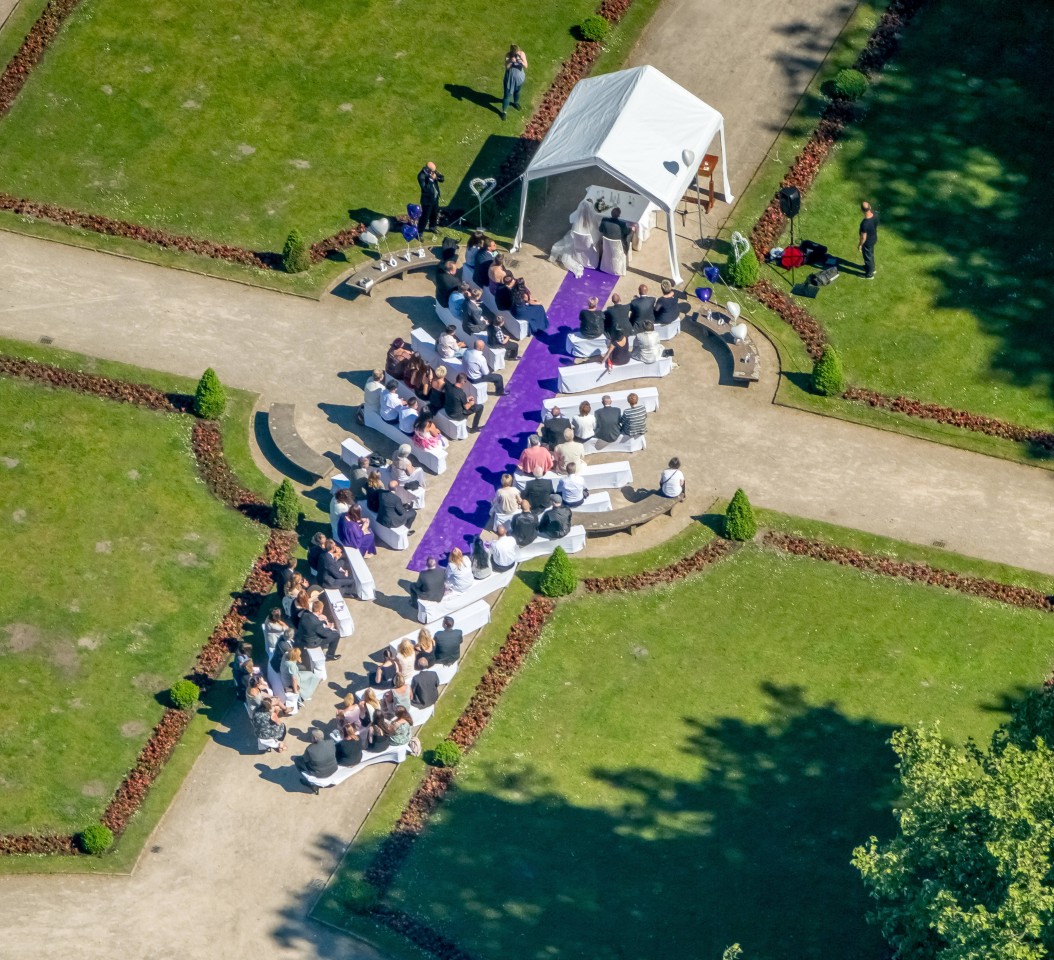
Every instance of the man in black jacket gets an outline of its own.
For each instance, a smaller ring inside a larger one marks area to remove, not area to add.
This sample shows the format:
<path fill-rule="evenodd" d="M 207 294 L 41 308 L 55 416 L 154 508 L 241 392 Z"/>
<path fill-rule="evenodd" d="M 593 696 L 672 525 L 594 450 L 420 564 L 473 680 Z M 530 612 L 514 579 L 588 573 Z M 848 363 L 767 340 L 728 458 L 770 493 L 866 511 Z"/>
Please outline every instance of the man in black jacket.
<path fill-rule="evenodd" d="M 416 512 L 413 508 L 406 505 L 396 492 L 399 488 L 398 480 L 392 479 L 389 483 L 388 489 L 380 492 L 378 500 L 377 522 L 382 526 L 392 529 L 401 526 L 412 527 L 416 517 Z"/>
<path fill-rule="evenodd" d="M 477 254 L 473 270 L 473 284 L 482 290 L 487 289 L 489 282 L 489 269 L 495 258 L 497 249 L 497 245 L 495 240 L 488 238 Z"/>
<path fill-rule="evenodd" d="M 445 572 L 439 568 L 435 556 L 429 556 L 426 560 L 426 569 L 420 572 L 416 583 L 410 586 L 411 603 L 415 608 L 420 600 L 437 602 L 442 600 L 445 592 Z"/>
<path fill-rule="evenodd" d="M 455 261 L 449 260 L 436 267 L 435 276 L 435 299 L 442 308 L 449 308 L 450 297 L 453 292 L 459 289 L 461 283 Z"/>
<path fill-rule="evenodd" d="M 535 541 L 538 535 L 538 521 L 527 500 L 521 500 L 521 513 L 513 517 L 510 523 L 510 532 L 519 547 L 524 547 Z"/>
<path fill-rule="evenodd" d="M 441 192 L 439 186 L 445 179 L 443 175 L 437 171 L 436 164 L 429 160 L 418 174 L 418 181 L 420 189 L 420 204 L 422 212 L 418 222 L 419 234 L 423 236 L 426 232 L 435 232 L 437 227 Z"/>
<path fill-rule="evenodd" d="M 339 632 L 331 626 L 324 614 L 324 606 L 321 600 L 316 600 L 311 603 L 311 609 L 302 613 L 296 629 L 296 644 L 304 649 L 311 663 L 313 672 L 324 674 L 325 669 L 321 651 L 322 645 L 326 645 L 325 658 L 336 660 L 339 656 L 336 651 L 340 638 Z"/>
<path fill-rule="evenodd" d="M 655 298 L 648 295 L 648 288 L 646 284 L 641 284 L 638 289 L 638 296 L 631 301 L 630 307 L 632 328 L 634 333 L 641 332 L 644 328 L 644 323 L 648 321 L 655 322 Z"/>
<path fill-rule="evenodd" d="M 564 441 L 564 431 L 572 426 L 569 419 L 563 416 L 559 407 L 555 406 L 551 408 L 551 416 L 543 421 L 538 431 L 543 444 L 551 451 L 559 444 Z"/>
<path fill-rule="evenodd" d="M 621 336 L 630 336 L 633 332 L 633 327 L 630 307 L 622 303 L 620 295 L 616 293 L 611 296 L 611 304 L 604 313 L 605 321 L 605 335 L 610 339 L 617 339 Z"/>
<path fill-rule="evenodd" d="M 613 406 L 611 396 L 605 395 L 602 399 L 602 406 L 594 412 L 596 422 L 595 437 L 606 442 L 614 442 L 618 440 L 621 434 L 621 409 Z"/>
<path fill-rule="evenodd" d="M 301 771 L 314 777 L 321 779 L 329 777 L 336 773 L 338 768 L 336 752 L 336 743 L 327 737 L 322 730 L 316 727 L 309 732 L 311 741 L 297 764 Z"/>
<path fill-rule="evenodd" d="M 342 549 L 334 540 L 326 540 L 326 552 L 322 554 L 319 560 L 319 570 L 320 582 L 323 588 L 339 590 L 344 597 L 351 597 L 355 595 L 356 583 L 353 577 Z"/>
<path fill-rule="evenodd" d="M 591 339 L 597 339 L 604 336 L 604 314 L 597 309 L 599 304 L 598 297 L 591 297 L 588 302 L 587 308 L 581 311 L 579 315 L 579 335 L 584 338 Z"/>
<path fill-rule="evenodd" d="M 602 219 L 599 225 L 599 231 L 602 237 L 615 240 L 621 240 L 625 251 L 628 255 L 632 234 L 636 227 L 621 219 L 622 212 L 620 207 L 614 207 L 609 216 Z"/>
<path fill-rule="evenodd" d="M 466 391 L 467 377 L 461 372 L 456 378 L 454 384 L 448 384 L 446 388 L 444 409 L 450 420 L 459 421 L 467 420 L 471 412 L 473 419 L 469 429 L 478 432 L 480 419 L 484 409 L 483 405 L 477 403 L 474 394 L 470 397 Z"/>
<path fill-rule="evenodd" d="M 439 679 L 437 674 L 429 668 L 428 660 L 422 656 L 417 662 L 417 670 L 411 682 L 411 703 L 414 708 L 425 709 L 432 706 L 437 702 L 439 691 Z"/>
<path fill-rule="evenodd" d="M 461 646 L 463 639 L 463 631 L 454 628 L 454 619 L 448 616 L 443 619 L 443 629 L 435 633 L 434 638 L 436 659 L 438 663 L 445 665 L 451 665 L 457 662 L 460 656 Z"/>
<path fill-rule="evenodd" d="M 546 477 L 541 467 L 536 467 L 533 472 L 533 478 L 525 483 L 523 492 L 525 501 L 529 504 L 531 511 L 537 516 L 549 506 L 554 492 L 554 487 L 552 481 Z"/>
<path fill-rule="evenodd" d="M 551 507 L 542 516 L 539 522 L 539 530 L 541 534 L 552 540 L 560 539 L 568 534 L 571 528 L 572 514 L 571 510 L 563 505 L 562 497 L 555 495 L 551 499 Z"/>

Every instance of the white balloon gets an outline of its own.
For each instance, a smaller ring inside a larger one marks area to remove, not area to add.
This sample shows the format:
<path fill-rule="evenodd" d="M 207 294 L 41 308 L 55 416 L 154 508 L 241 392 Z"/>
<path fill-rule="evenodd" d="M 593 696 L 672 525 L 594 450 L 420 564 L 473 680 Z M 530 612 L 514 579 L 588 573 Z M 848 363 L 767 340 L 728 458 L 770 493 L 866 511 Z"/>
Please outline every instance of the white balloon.
<path fill-rule="evenodd" d="M 390 223 L 389 218 L 378 218 L 370 223 L 369 228 L 377 237 L 384 238 L 389 231 Z"/>
<path fill-rule="evenodd" d="M 691 167 L 695 160 L 695 155 L 693 151 L 686 149 L 684 149 L 681 156 L 683 162 L 686 167 Z"/>
<path fill-rule="evenodd" d="M 729 301 L 726 305 L 726 311 L 731 317 L 733 321 L 738 320 L 741 312 L 741 307 L 739 303 L 735 301 Z"/>
<path fill-rule="evenodd" d="M 365 230 L 360 234 L 360 238 L 366 245 L 375 245 L 379 243 L 378 237 L 374 233 L 369 230 Z"/>
<path fill-rule="evenodd" d="M 746 337 L 749 329 L 745 323 L 739 323 L 734 325 L 730 329 L 730 333 L 736 342 L 742 342 Z"/>

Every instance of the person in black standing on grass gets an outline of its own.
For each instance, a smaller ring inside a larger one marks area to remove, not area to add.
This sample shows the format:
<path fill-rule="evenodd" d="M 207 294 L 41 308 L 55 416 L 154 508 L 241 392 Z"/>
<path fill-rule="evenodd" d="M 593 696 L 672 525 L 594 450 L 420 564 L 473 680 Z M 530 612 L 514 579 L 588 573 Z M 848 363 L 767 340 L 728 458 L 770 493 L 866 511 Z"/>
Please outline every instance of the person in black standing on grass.
<path fill-rule="evenodd" d="M 420 188 L 420 204 L 422 211 L 418 224 L 419 235 L 423 236 L 427 232 L 435 233 L 437 228 L 441 193 L 439 184 L 444 183 L 444 176 L 438 172 L 434 162 L 428 161 L 418 174 L 418 180 Z"/>
<path fill-rule="evenodd" d="M 868 201 L 862 201 L 861 208 L 863 215 L 859 229 L 859 236 L 858 249 L 862 256 L 864 268 L 864 279 L 873 279 L 876 272 L 874 249 L 877 242 L 877 235 L 879 220 Z"/>

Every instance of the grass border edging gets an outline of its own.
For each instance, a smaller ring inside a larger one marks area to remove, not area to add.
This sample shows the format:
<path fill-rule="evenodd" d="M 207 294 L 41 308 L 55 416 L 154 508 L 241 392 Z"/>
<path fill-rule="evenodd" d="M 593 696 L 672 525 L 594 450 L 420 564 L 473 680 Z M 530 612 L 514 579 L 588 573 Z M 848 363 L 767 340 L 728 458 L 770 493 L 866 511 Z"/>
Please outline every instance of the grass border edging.
<path fill-rule="evenodd" d="M 256 559 L 241 588 L 199 652 L 190 678 L 205 690 L 224 667 L 247 622 L 254 617 L 274 585 L 271 569 L 290 555 L 296 537 L 294 532 L 272 530 L 262 553 Z M 193 398 L 183 394 L 168 394 L 150 386 L 58 367 L 47 363 L 0 355 L 0 375 L 6 375 L 48 386 L 135 405 L 158 412 L 180 415 L 192 413 Z M 153 783 L 172 755 L 192 719 L 192 711 L 167 708 L 104 811 L 100 821 L 119 838 L 142 805 Z M 192 430 L 192 452 L 199 473 L 214 497 L 259 525 L 265 525 L 270 510 L 261 498 L 240 484 L 224 457 L 222 436 L 216 422 L 195 420 Z M 75 835 L 25 835 L 0 835 L 0 856 L 27 855 L 80 855 Z"/>

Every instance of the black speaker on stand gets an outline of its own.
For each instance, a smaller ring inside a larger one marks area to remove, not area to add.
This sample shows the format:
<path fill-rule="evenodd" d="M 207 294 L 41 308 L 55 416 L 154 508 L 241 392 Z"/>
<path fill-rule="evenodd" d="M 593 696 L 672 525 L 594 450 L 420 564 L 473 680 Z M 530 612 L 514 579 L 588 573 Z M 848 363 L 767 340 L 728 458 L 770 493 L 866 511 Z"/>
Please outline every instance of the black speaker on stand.
<path fill-rule="evenodd" d="M 778 191 L 780 211 L 790 220 L 791 238 L 791 246 L 795 246 L 795 219 L 799 215 L 801 206 L 801 196 L 799 190 L 792 186 L 784 186 Z"/>

